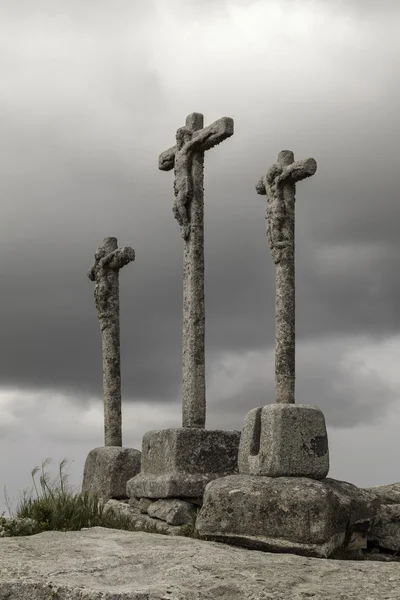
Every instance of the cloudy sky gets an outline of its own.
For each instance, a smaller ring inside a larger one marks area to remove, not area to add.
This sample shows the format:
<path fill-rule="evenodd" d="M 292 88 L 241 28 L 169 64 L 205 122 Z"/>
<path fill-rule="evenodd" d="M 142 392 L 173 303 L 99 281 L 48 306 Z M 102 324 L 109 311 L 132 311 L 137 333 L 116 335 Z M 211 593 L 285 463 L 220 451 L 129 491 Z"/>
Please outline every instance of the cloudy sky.
<path fill-rule="evenodd" d="M 100 333 L 93 298 L 93 284 L 86 276 L 96 249 L 106 235 L 136 249 L 136 260 L 120 272 L 123 420 L 123 445 L 139 448 L 146 430 L 180 426 L 182 279 L 182 239 L 172 213 L 174 175 L 157 170 L 158 154 L 174 144 L 175 131 L 192 111 L 204 112 L 206 125 L 225 115 L 235 119 L 235 134 L 205 157 L 205 201 L 207 428 L 240 429 L 250 408 L 274 402 L 274 268 L 265 233 L 265 198 L 256 194 L 255 185 L 283 149 L 293 150 L 297 158 L 315 157 L 318 164 L 317 174 L 297 185 L 296 220 L 297 334 L 297 402 L 316 405 L 325 412 L 330 442 L 331 476 L 365 486 L 399 481 L 400 427 L 400 317 L 398 155 L 400 86 L 398 26 L 400 7 L 398 0 L 245 0 L 147 0 L 141 3 L 130 0 L 16 0 L 0 0 L 0 195 L 1 199 L 0 242 L 1 311 L 0 316 L 0 513 L 5 509 L 3 485 L 16 504 L 20 491 L 31 486 L 31 470 L 48 456 L 54 460 L 48 472 L 55 475 L 60 460 L 67 457 L 71 484 L 79 487 L 87 452 L 104 444 Z"/>

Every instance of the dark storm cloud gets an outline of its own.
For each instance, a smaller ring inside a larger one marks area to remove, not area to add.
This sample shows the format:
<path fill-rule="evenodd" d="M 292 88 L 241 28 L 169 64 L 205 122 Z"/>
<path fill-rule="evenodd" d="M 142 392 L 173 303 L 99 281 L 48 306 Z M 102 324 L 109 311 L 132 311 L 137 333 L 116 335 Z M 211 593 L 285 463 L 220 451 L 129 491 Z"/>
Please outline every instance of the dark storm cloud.
<path fill-rule="evenodd" d="M 176 119 L 163 82 L 141 50 L 142 64 L 134 50 L 113 46 L 109 53 L 102 36 L 107 25 L 107 4 L 100 4 L 103 18 L 97 42 L 103 53 L 101 63 L 93 62 L 98 46 L 73 54 L 71 72 L 59 73 L 55 60 L 50 89 L 67 81 L 59 95 L 43 94 L 43 110 L 40 93 L 28 98 L 26 88 L 15 86 L 15 96 L 0 105 L 0 116 L 6 135 L 2 139 L 1 197 L 5 199 L 0 227 L 0 276 L 2 283 L 2 345 L 0 351 L 0 375 L 3 386 L 73 391 L 81 399 L 102 393 L 100 334 L 93 299 L 93 285 L 86 276 L 96 248 L 105 236 L 116 236 L 120 245 L 132 245 L 137 260 L 120 272 L 123 398 L 168 401 L 179 398 L 182 302 L 182 246 L 178 227 L 172 216 L 173 174 L 157 171 L 157 154 L 174 143 L 175 129 L 184 122 L 185 113 Z M 274 347 L 274 270 L 265 233 L 265 197 L 257 196 L 254 186 L 282 148 L 289 147 L 298 159 L 311 155 L 317 159 L 319 169 L 313 178 L 297 185 L 297 330 L 299 342 L 343 334 L 386 336 L 400 331 L 398 311 L 399 279 L 396 274 L 399 245 L 396 225 L 398 215 L 394 125 L 397 117 L 397 83 L 391 76 L 392 64 L 381 62 L 381 71 L 375 71 L 376 51 L 366 47 L 364 55 L 347 56 L 347 63 L 334 63 L 338 84 L 326 80 L 327 91 L 322 93 L 317 81 L 329 64 L 307 82 L 311 89 L 296 87 L 289 96 L 283 77 L 280 89 L 255 82 L 252 93 L 257 100 L 249 111 L 244 87 L 235 79 L 235 94 L 226 95 L 226 113 L 235 118 L 235 136 L 205 156 L 207 366 L 211 366 L 221 353 Z M 317 379 L 303 385 L 315 397 L 336 378 L 335 365 L 321 365 Z M 208 123 L 213 99 L 192 110 L 204 110 Z M 260 391 L 258 387 L 246 400 L 250 409 Z M 79 17 L 82 5 L 70 5 L 69 11 Z M 91 25 L 82 20 L 82 31 Z M 42 72 L 41 85 L 48 80 Z"/>
<path fill-rule="evenodd" d="M 357 351 L 360 345 L 365 344 L 370 347 L 371 341 L 361 338 L 357 340 L 340 336 L 327 340 L 314 339 L 312 342 L 298 343 L 296 363 L 296 403 L 318 406 L 324 413 L 328 427 L 350 428 L 373 422 L 378 423 L 386 418 L 387 412 L 399 398 L 398 390 L 392 383 L 388 382 L 376 366 L 371 367 L 370 363 L 357 357 Z M 228 358 L 217 361 L 209 377 L 209 395 L 213 399 L 208 405 L 208 422 L 213 421 L 213 426 L 231 429 L 240 429 L 245 415 L 252 408 L 275 402 L 274 367 L 274 353 L 263 350 L 257 353 L 252 352 L 245 358 L 237 360 Z M 242 371 L 241 378 L 236 374 Z"/>

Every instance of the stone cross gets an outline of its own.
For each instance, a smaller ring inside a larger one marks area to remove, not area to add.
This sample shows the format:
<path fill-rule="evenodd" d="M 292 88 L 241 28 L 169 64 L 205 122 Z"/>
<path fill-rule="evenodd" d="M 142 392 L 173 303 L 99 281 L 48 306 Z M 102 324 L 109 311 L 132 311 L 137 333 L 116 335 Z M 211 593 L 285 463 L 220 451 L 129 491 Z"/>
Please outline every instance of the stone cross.
<path fill-rule="evenodd" d="M 284 150 L 279 153 L 277 161 L 259 181 L 256 187 L 257 194 L 267 195 L 267 208 L 266 212 L 268 241 L 276 268 L 275 339 L 276 347 L 275 366 L 276 403 L 295 403 L 295 186 L 296 182 L 311 176 L 316 172 L 317 164 L 313 158 L 294 162 L 294 155 L 292 151 Z"/>
<path fill-rule="evenodd" d="M 87 274 L 90 280 L 95 282 L 94 298 L 99 320 L 102 338 L 104 411 L 105 446 L 122 446 L 121 392 L 120 347 L 119 300 L 119 269 L 135 259 L 135 251 L 129 247 L 118 248 L 117 239 L 113 237 L 107 237 L 95 253 L 95 262 Z"/>
<path fill-rule="evenodd" d="M 183 324 L 182 379 L 182 427 L 204 428 L 206 413 L 205 380 L 205 315 L 204 292 L 204 169 L 204 152 L 233 135 L 234 126 L 233 119 L 224 116 L 203 129 L 203 114 L 193 113 L 186 118 L 186 125 L 177 130 L 175 146 L 165 151 L 159 157 L 159 169 L 166 171 L 174 169 L 175 176 L 174 187 L 175 200 L 173 208 L 173 213 L 181 228 L 181 234 L 184 240 Z"/>

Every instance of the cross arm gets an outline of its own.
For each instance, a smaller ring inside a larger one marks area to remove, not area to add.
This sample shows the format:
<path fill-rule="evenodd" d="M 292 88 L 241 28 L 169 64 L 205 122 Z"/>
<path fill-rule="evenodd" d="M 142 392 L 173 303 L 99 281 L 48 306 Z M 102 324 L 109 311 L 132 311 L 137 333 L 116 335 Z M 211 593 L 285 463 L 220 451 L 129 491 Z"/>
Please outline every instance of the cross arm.
<path fill-rule="evenodd" d="M 232 118 L 228 117 L 224 117 L 217 120 L 210 125 L 202 129 L 193 132 L 192 140 L 188 144 L 188 148 L 197 151 L 203 152 L 217 145 L 234 134 L 234 122 Z M 171 170 L 174 166 L 177 147 L 174 146 L 160 154 L 158 164 L 160 170 L 166 171 Z"/>
<path fill-rule="evenodd" d="M 317 164 L 314 158 L 308 158 L 308 159 L 297 161 L 284 168 L 283 172 L 279 177 L 281 182 L 289 178 L 294 183 L 301 180 L 314 175 L 317 169 Z"/>
<path fill-rule="evenodd" d="M 174 168 L 175 160 L 175 153 L 178 147 L 174 146 L 160 154 L 158 164 L 159 169 L 164 171 L 168 171 Z"/>
<path fill-rule="evenodd" d="M 96 265 L 93 265 L 89 270 L 87 273 L 88 278 L 92 281 L 95 281 L 95 275 Z"/>
<path fill-rule="evenodd" d="M 194 132 L 192 139 L 187 146 L 193 150 L 203 152 L 212 148 L 233 135 L 234 131 L 234 123 L 232 118 L 228 117 L 224 117 L 219 119 L 210 125 L 200 130 Z"/>
<path fill-rule="evenodd" d="M 110 269 L 117 270 L 121 269 L 122 267 L 135 260 L 135 251 L 130 247 L 124 247 L 115 250 L 100 260 L 100 266 L 103 267 L 107 265 Z"/>
<path fill-rule="evenodd" d="M 256 190 L 257 194 L 262 195 L 266 195 L 267 191 L 266 193 L 265 178 L 263 177 L 261 177 L 259 181 L 256 185 Z"/>

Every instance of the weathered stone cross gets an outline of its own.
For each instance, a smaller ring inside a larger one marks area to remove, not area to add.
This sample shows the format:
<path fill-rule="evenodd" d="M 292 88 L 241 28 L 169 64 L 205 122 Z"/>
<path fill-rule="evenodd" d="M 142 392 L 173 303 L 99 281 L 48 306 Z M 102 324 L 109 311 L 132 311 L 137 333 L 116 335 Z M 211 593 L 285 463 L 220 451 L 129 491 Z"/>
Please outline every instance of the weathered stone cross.
<path fill-rule="evenodd" d="M 176 145 L 162 153 L 159 158 L 159 169 L 167 171 L 174 168 L 175 175 L 174 188 L 175 198 L 173 213 L 179 224 L 184 242 L 183 329 L 182 374 L 182 427 L 204 428 L 206 413 L 205 378 L 205 315 L 204 292 L 204 169 L 204 152 L 233 135 L 234 124 L 233 119 L 226 117 L 219 119 L 203 129 L 203 114 L 193 113 L 186 118 L 186 125 L 177 130 Z"/>
<path fill-rule="evenodd" d="M 95 282 L 94 295 L 102 337 L 103 377 L 105 446 L 122 446 L 121 390 L 120 347 L 119 298 L 119 269 L 135 259 L 135 251 L 129 247 L 118 248 L 117 239 L 113 237 L 107 237 L 95 253 L 95 262 L 87 274 L 90 280 Z"/>
<path fill-rule="evenodd" d="M 275 367 L 276 403 L 295 403 L 295 183 L 314 174 L 317 168 L 317 162 L 312 158 L 294 162 L 294 153 L 285 149 L 279 153 L 277 161 L 259 181 L 256 187 L 257 194 L 267 195 L 267 208 L 266 212 L 268 240 L 274 262 L 276 266 L 275 342 L 276 346 Z"/>

